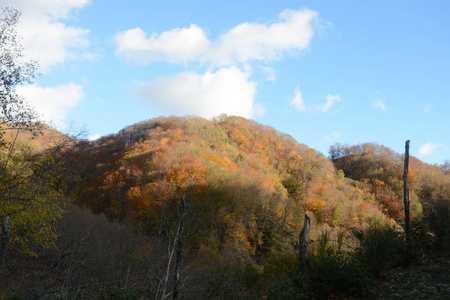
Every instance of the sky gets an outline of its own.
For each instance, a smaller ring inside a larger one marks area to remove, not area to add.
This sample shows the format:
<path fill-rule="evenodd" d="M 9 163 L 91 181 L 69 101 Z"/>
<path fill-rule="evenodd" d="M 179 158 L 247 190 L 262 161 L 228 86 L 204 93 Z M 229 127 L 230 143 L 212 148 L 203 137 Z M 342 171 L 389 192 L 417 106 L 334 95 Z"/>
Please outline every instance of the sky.
<path fill-rule="evenodd" d="M 23 12 L 17 29 L 22 38 L 26 58 L 37 60 L 40 75 L 33 84 L 20 86 L 17 92 L 35 107 L 43 119 L 62 131 L 78 128 L 88 129 L 90 138 L 115 133 L 132 124 L 160 116 L 198 115 L 210 119 L 222 113 L 241 116 L 275 128 L 327 156 L 330 145 L 375 142 L 403 154 L 406 140 L 411 140 L 411 154 L 430 164 L 441 164 L 450 157 L 450 1 L 444 0 L 313 1 L 236 1 L 72 0 L 0 0 L 0 7 L 13 7 Z"/>

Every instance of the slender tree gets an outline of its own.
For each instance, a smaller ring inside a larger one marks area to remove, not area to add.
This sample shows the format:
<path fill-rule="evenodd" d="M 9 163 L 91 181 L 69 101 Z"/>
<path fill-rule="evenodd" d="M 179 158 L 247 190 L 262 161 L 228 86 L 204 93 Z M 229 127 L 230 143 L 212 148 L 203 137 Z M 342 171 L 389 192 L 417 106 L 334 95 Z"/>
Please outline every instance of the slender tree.
<path fill-rule="evenodd" d="M 300 264 L 300 268 L 302 279 L 302 285 L 304 289 L 308 289 L 310 285 L 309 267 L 308 250 L 307 252 L 308 240 L 309 235 L 311 219 L 309 215 L 305 213 L 304 222 L 304 226 L 299 236 L 299 242 L 300 250 L 299 248 Z"/>
<path fill-rule="evenodd" d="M 174 282 L 173 299 L 176 300 L 180 299 L 180 295 L 179 291 L 180 287 L 181 271 L 181 265 L 182 255 L 183 243 L 185 227 L 185 219 L 188 213 L 188 208 L 187 210 L 185 195 L 182 195 L 179 212 L 178 213 L 179 223 L 177 231 L 177 236 L 178 240 L 175 266 Z"/>
<path fill-rule="evenodd" d="M 409 156 L 409 152 L 410 142 L 408 139 L 405 144 L 405 149 L 404 170 L 404 177 L 403 175 L 404 183 L 404 190 L 403 192 L 404 196 L 404 200 L 405 222 L 405 228 L 406 238 L 408 245 L 411 240 L 411 235 L 410 214 L 410 202 L 409 197 L 408 182 L 408 178 Z"/>

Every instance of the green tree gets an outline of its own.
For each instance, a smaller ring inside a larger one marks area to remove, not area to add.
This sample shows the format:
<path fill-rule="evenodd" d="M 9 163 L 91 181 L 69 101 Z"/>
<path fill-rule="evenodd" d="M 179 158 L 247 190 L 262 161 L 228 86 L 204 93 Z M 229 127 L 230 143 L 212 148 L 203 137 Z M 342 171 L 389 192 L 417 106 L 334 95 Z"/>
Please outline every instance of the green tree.
<path fill-rule="evenodd" d="M 42 126 L 37 120 L 36 114 L 17 93 L 16 89 L 19 85 L 32 82 L 36 75 L 36 61 L 24 61 L 23 50 L 16 28 L 21 14 L 18 10 L 11 8 L 0 8 L 0 219 L 1 223 L 0 246 L 0 278 L 3 272 L 6 260 L 7 250 L 11 242 L 24 246 L 24 250 L 31 249 L 26 246 L 33 243 L 48 247 L 55 236 L 55 231 L 52 225 L 57 218 L 61 216 L 62 210 L 57 194 L 50 190 L 46 182 L 47 177 L 41 174 L 52 174 L 43 170 L 51 171 L 55 169 L 53 162 L 47 155 L 37 155 L 36 151 L 24 139 L 40 132 Z M 54 148 L 60 152 L 63 147 L 59 146 Z M 38 168 L 42 172 L 35 172 Z M 62 144 L 67 144 L 65 140 Z"/>

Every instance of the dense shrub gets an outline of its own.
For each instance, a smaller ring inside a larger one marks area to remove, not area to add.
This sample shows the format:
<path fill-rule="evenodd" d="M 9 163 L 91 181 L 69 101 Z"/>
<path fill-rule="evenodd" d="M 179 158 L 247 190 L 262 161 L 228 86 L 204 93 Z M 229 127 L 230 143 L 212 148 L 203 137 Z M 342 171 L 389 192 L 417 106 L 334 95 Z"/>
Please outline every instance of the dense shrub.
<path fill-rule="evenodd" d="M 352 257 L 351 253 L 342 253 L 342 254 L 319 257 L 315 256 L 311 257 L 311 272 L 312 292 L 319 297 L 325 297 L 331 295 L 344 294 L 348 294 L 353 296 L 357 296 L 362 294 L 365 288 L 371 285 L 372 281 L 363 265 Z"/>
<path fill-rule="evenodd" d="M 440 200 L 436 201 L 428 214 L 428 221 L 430 229 L 433 239 L 432 238 L 433 245 L 437 250 L 446 252 L 450 252 L 450 201 L 446 200 Z"/>
<path fill-rule="evenodd" d="M 394 228 L 388 225 L 376 225 L 375 225 L 365 230 L 354 230 L 354 234 L 360 243 L 359 247 L 354 251 L 355 258 L 365 266 L 372 276 L 379 276 L 390 269 L 401 264 L 404 258 L 404 240 L 401 234 Z"/>

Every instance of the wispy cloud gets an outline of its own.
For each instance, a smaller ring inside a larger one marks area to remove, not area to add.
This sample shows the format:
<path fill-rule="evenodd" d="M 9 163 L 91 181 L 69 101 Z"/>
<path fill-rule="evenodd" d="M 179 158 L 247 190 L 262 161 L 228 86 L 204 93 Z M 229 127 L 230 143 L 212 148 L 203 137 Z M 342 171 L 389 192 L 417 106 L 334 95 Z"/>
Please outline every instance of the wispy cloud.
<path fill-rule="evenodd" d="M 336 138 L 342 137 L 342 133 L 341 135 L 338 131 L 334 130 L 331 133 L 331 135 L 324 136 L 324 140 L 328 141 L 332 141 L 338 139 Z"/>
<path fill-rule="evenodd" d="M 199 74 L 194 72 L 185 72 L 172 76 L 164 77 L 145 83 L 141 84 L 135 96 L 143 102 L 159 109 L 164 113 L 189 114 L 193 114 L 209 118 L 214 117 L 223 113 L 241 116 L 248 118 L 264 113 L 264 108 L 260 105 L 254 103 L 254 99 L 256 91 L 255 83 L 248 80 L 249 74 L 241 71 L 236 67 L 222 68 L 215 72 L 207 72 L 203 74 Z"/>
<path fill-rule="evenodd" d="M 385 101 L 381 99 L 379 95 L 381 94 L 380 90 L 376 90 L 374 93 L 375 97 L 375 99 L 372 103 L 372 107 L 373 107 L 382 111 L 382 112 L 386 111 L 387 107 Z"/>
<path fill-rule="evenodd" d="M 266 76 L 266 80 L 268 81 L 275 82 L 276 80 L 276 73 L 274 69 L 270 67 L 265 66 L 261 67 L 260 68 Z"/>
<path fill-rule="evenodd" d="M 313 111 L 320 112 L 324 113 L 330 110 L 331 108 L 335 103 L 340 101 L 340 95 L 332 95 L 328 94 L 326 97 L 326 102 L 323 104 L 317 105 L 319 104 L 311 105 L 307 106 L 303 98 L 300 90 L 298 86 L 295 91 L 295 95 L 294 98 L 289 102 L 299 111 Z"/>
<path fill-rule="evenodd" d="M 330 110 L 330 109 L 335 103 L 340 101 L 340 95 L 329 95 L 329 93 L 326 97 L 326 103 L 321 105 L 317 105 L 313 106 L 313 109 L 322 112 L 326 112 Z"/>
<path fill-rule="evenodd" d="M 442 144 L 440 143 L 436 143 L 434 144 L 430 142 L 428 142 L 420 147 L 419 150 L 419 156 L 423 156 L 421 157 L 432 155 L 436 149 L 442 146 Z"/>
<path fill-rule="evenodd" d="M 117 33 L 114 38 L 117 47 L 116 55 L 130 61 L 134 61 L 145 65 L 157 61 L 164 61 L 173 63 L 184 64 L 191 62 L 199 62 L 221 67 L 250 62 L 255 60 L 262 61 L 272 61 L 281 59 L 285 53 L 307 49 L 314 34 L 313 21 L 317 19 L 318 14 L 311 10 L 304 9 L 302 10 L 285 10 L 279 16 L 279 21 L 269 25 L 260 23 L 243 23 L 238 25 L 222 35 L 218 39 L 213 41 L 208 38 L 204 30 L 195 24 L 191 24 L 188 28 L 176 28 L 159 34 L 154 33 L 149 36 L 139 27 Z"/>
<path fill-rule="evenodd" d="M 386 111 L 386 105 L 383 100 L 379 99 L 377 100 L 372 103 L 374 108 L 380 109 L 382 111 Z"/>
<path fill-rule="evenodd" d="M 306 111 L 307 108 L 305 104 L 300 90 L 298 86 L 296 89 L 294 98 L 290 101 L 290 104 L 293 104 L 295 108 L 299 111 Z"/>

